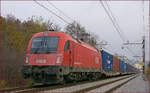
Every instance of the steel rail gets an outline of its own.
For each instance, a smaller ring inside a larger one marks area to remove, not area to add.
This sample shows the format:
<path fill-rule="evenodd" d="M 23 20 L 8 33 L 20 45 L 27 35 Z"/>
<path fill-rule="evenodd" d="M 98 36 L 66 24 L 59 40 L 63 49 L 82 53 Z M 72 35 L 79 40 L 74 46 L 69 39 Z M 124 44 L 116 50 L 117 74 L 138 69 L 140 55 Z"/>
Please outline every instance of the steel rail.
<path fill-rule="evenodd" d="M 135 77 L 133 77 L 122 83 L 114 87 L 109 90 L 108 90 L 104 93 L 111 93 L 116 90 L 122 86 L 126 84 L 130 81 L 137 77 L 136 75 Z"/>
<path fill-rule="evenodd" d="M 132 76 L 127 76 L 129 77 L 126 77 L 118 79 L 108 82 L 103 83 L 98 85 L 87 88 L 83 89 L 73 92 L 74 93 L 85 93 L 98 88 L 106 86 L 113 83 L 118 82 L 125 79 L 130 78 Z M 137 75 L 132 75 L 133 78 L 137 77 Z M 111 91 L 110 89 L 107 93 L 111 92 L 112 90 L 113 92 L 113 88 Z"/>

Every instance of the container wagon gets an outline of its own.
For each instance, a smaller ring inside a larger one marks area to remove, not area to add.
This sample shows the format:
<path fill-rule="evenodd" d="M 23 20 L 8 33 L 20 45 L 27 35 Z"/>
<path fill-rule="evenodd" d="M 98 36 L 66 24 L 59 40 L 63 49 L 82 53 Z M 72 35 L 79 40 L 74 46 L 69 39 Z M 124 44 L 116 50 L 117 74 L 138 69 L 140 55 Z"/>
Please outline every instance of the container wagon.
<path fill-rule="evenodd" d="M 117 73 L 113 72 L 113 55 L 112 55 L 109 53 L 103 50 L 101 50 L 102 60 L 102 65 L 103 73 L 108 76 L 111 76 L 116 74 Z"/>
<path fill-rule="evenodd" d="M 119 63 L 119 71 L 122 75 L 125 71 L 125 65 L 124 61 L 120 60 Z"/>
<path fill-rule="evenodd" d="M 115 56 L 113 56 L 113 72 L 117 73 L 115 74 L 118 75 L 119 73 L 119 58 Z"/>

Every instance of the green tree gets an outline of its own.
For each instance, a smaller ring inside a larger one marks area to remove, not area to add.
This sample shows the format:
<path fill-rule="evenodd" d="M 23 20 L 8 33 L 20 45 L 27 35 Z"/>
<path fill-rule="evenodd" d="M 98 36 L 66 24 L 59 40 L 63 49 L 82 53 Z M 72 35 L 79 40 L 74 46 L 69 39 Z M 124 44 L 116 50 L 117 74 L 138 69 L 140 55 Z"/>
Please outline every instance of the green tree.
<path fill-rule="evenodd" d="M 6 17 L 2 17 L 0 21 L 1 25 L 0 30 L 1 28 L 2 47 L 1 45 L 2 55 L 2 79 L 7 82 L 8 86 L 20 86 L 25 84 L 27 82 L 22 78 L 21 73 L 21 67 L 22 67 L 24 63 L 25 53 L 28 43 L 31 38 L 35 33 L 42 32 L 47 30 L 47 25 L 48 23 L 43 21 L 42 17 L 36 17 L 34 16 L 23 22 L 11 15 L 7 15 Z M 50 23 L 52 22 L 48 22 Z M 59 29 L 59 26 L 58 27 Z"/>

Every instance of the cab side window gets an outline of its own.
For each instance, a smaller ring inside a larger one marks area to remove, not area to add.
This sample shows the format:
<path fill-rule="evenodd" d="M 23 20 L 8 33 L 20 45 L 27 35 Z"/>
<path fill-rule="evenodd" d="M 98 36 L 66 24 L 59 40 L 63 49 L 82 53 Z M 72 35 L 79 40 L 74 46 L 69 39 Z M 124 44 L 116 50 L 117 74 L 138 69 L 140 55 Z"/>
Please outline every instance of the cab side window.
<path fill-rule="evenodd" d="M 64 51 L 65 49 L 65 51 L 70 49 L 70 41 L 68 40 L 65 44 Z"/>

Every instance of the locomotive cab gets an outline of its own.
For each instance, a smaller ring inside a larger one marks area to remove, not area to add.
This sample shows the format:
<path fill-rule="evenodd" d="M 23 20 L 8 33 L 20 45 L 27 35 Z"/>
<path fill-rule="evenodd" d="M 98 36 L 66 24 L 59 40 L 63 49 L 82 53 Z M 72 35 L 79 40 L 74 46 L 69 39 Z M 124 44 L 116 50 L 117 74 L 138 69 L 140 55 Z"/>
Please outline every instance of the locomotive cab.
<path fill-rule="evenodd" d="M 58 51 L 58 42 L 60 38 L 58 37 L 51 36 L 53 37 L 51 37 L 48 36 L 44 37 L 36 37 L 32 39 L 31 47 L 29 51 L 31 53 L 27 54 L 26 59 L 26 64 L 31 65 L 36 65 L 40 66 L 43 65 L 41 66 L 46 65 L 55 65 L 60 63 L 60 59 L 61 53 L 62 52 Z"/>
<path fill-rule="evenodd" d="M 63 75 L 68 72 L 66 71 L 64 73 L 64 67 L 63 67 L 64 65 L 66 70 L 67 68 L 66 66 L 69 66 L 69 58 L 70 41 L 67 37 L 66 34 L 58 32 L 40 32 L 42 33 L 35 34 L 29 42 L 28 46 L 27 51 L 26 57 L 25 64 L 22 70 L 23 76 L 25 78 L 32 78 L 34 82 L 41 83 L 52 82 L 56 82 L 56 80 L 60 80 L 58 82 L 63 80 L 62 75 Z M 66 62 L 63 62 L 64 61 Z"/>

